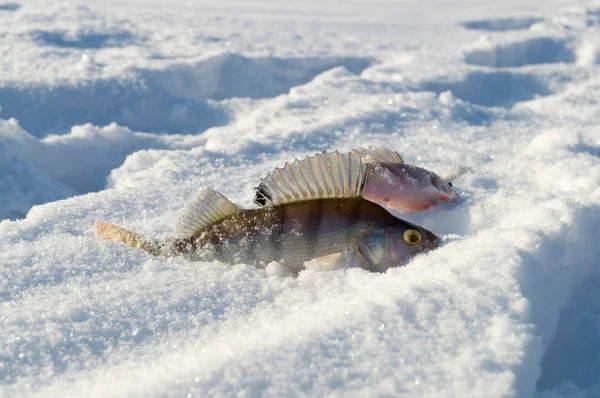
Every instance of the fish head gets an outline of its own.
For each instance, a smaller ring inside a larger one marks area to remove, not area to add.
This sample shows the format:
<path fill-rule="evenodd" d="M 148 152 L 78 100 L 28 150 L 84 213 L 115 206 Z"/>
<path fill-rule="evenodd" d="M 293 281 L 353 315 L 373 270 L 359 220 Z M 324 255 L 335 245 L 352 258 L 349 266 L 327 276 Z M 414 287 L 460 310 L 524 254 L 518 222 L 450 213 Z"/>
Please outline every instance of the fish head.
<path fill-rule="evenodd" d="M 397 267 L 407 264 L 415 255 L 437 248 L 440 244 L 441 240 L 432 232 L 413 224 L 402 222 L 397 225 L 389 226 L 384 229 L 375 229 L 365 234 L 359 244 L 359 251 L 373 270 L 380 271 L 384 271 L 391 267 Z"/>
<path fill-rule="evenodd" d="M 441 201 L 450 201 L 456 198 L 452 185 L 444 181 L 432 172 L 416 166 L 398 163 L 378 163 L 370 165 L 363 190 L 363 197 L 370 201 L 392 209 L 401 209 L 409 211 L 417 211 L 424 210 Z"/>

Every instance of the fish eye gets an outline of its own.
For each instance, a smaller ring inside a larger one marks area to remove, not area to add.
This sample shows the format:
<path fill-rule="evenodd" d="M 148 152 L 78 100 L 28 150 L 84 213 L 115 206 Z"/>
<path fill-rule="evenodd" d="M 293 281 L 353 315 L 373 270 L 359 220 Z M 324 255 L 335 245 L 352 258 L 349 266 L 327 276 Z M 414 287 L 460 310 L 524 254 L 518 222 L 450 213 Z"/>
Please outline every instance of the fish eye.
<path fill-rule="evenodd" d="M 420 243 L 422 238 L 420 233 L 418 231 L 411 229 L 405 231 L 403 236 L 405 243 L 411 246 L 415 246 L 419 244 Z"/>

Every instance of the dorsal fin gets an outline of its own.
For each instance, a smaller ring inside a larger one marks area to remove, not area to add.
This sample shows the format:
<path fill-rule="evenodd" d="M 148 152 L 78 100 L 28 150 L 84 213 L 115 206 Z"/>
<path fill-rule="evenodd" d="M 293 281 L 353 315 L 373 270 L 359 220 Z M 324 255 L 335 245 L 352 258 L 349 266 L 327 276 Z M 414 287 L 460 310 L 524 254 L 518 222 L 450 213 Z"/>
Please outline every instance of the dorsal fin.
<path fill-rule="evenodd" d="M 352 152 L 357 155 L 361 156 L 361 161 L 365 163 L 396 163 L 405 164 L 398 152 L 392 150 L 391 148 L 382 146 L 370 146 L 365 148 L 362 147 L 353 149 Z"/>
<path fill-rule="evenodd" d="M 178 237 L 183 238 L 192 237 L 205 227 L 239 211 L 238 206 L 233 203 L 220 193 L 212 188 L 205 187 L 201 189 L 193 200 L 189 202 L 179 215 L 176 224 L 176 230 Z"/>
<path fill-rule="evenodd" d="M 352 154 L 342 154 L 337 151 L 331 153 L 325 152 L 286 164 L 283 168 L 277 168 L 265 177 L 256 189 L 255 203 L 259 205 L 275 205 L 299 201 L 332 198 L 348 198 L 361 196 L 366 174 L 367 164 L 362 162 L 359 156 Z"/>

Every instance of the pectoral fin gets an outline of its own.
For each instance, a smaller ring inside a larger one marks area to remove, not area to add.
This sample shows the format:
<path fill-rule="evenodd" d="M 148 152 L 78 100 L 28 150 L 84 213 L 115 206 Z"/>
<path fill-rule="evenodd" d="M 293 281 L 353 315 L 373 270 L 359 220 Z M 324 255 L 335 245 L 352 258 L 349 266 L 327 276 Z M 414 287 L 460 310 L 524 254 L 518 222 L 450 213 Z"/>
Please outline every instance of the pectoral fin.
<path fill-rule="evenodd" d="M 315 270 L 331 270 L 336 269 L 345 268 L 346 252 L 339 252 L 331 254 L 320 257 L 304 262 L 304 266 L 308 269 Z"/>
<path fill-rule="evenodd" d="M 369 270 L 373 268 L 369 262 L 365 258 L 356 247 L 351 247 L 342 252 L 338 252 L 320 257 L 304 262 L 306 269 L 325 271 L 340 269 L 353 268 L 357 267 Z"/>
<path fill-rule="evenodd" d="M 443 172 L 438 176 L 439 180 L 435 182 L 440 185 L 446 184 L 450 182 L 454 181 L 463 175 L 471 170 L 471 167 L 461 166 L 456 165 L 449 168 Z"/>

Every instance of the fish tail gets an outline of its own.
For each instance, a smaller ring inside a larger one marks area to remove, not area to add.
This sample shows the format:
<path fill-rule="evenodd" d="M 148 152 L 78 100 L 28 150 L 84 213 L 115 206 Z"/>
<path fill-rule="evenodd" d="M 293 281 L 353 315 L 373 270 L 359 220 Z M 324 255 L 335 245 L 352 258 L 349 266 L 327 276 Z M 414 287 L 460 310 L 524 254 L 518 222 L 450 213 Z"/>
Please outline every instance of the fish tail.
<path fill-rule="evenodd" d="M 95 224 L 96 231 L 96 235 L 99 239 L 124 244 L 128 246 L 143 249 L 154 255 L 160 254 L 160 248 L 158 244 L 144 238 L 140 235 L 112 224 L 101 221 L 97 221 Z"/>

